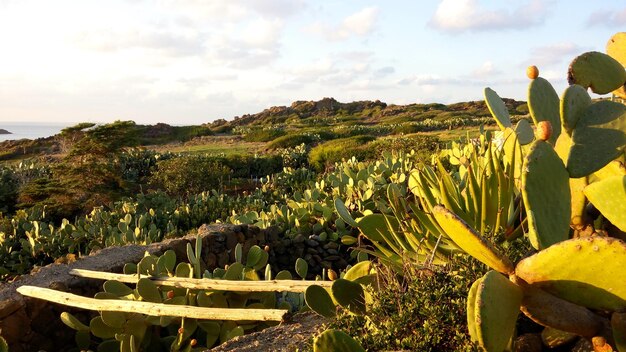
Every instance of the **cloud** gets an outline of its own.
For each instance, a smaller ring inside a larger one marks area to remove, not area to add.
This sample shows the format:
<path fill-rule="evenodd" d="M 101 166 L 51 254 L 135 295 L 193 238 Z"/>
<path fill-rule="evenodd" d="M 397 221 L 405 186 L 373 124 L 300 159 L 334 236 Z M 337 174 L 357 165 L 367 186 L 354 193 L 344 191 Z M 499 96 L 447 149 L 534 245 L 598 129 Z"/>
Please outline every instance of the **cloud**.
<path fill-rule="evenodd" d="M 500 74 L 501 72 L 500 70 L 496 69 L 491 61 L 485 61 L 482 66 L 476 69 L 471 73 L 471 77 L 476 78 L 486 78 L 495 76 Z"/>
<path fill-rule="evenodd" d="M 391 66 L 386 66 L 376 70 L 373 74 L 375 78 L 382 78 L 390 75 L 394 73 L 395 73 L 395 68 Z"/>
<path fill-rule="evenodd" d="M 195 35 L 188 36 L 178 35 L 174 33 L 154 30 L 150 28 L 141 28 L 120 31 L 116 31 L 101 29 L 82 31 L 73 36 L 72 41 L 76 46 L 84 50 L 103 52 L 115 52 L 134 49 L 144 49 L 157 50 L 166 55 L 177 56 L 200 55 L 204 50 L 198 37 Z"/>
<path fill-rule="evenodd" d="M 588 18 L 587 23 L 588 26 L 598 26 L 615 27 L 622 26 L 626 25 L 626 8 L 617 11 L 607 10 L 593 12 Z"/>
<path fill-rule="evenodd" d="M 531 48 L 530 57 L 520 65 L 524 67 L 532 65 L 537 65 L 540 69 L 543 67 L 557 65 L 563 62 L 563 60 L 571 60 L 578 54 L 582 53 L 585 49 L 573 43 L 569 42 L 562 43 L 558 43 L 550 45 Z"/>
<path fill-rule="evenodd" d="M 482 31 L 512 29 L 523 29 L 543 23 L 547 15 L 549 5 L 552 1 L 540 0 L 532 0 L 517 7 L 510 10 L 499 9 L 491 10 L 484 7 L 476 0 L 442 0 L 437 8 L 435 13 L 429 22 L 430 26 L 443 32 L 454 33 L 459 33 L 469 31 Z"/>
<path fill-rule="evenodd" d="M 357 12 L 350 15 L 343 19 L 341 23 L 334 25 L 326 23 L 317 22 L 307 28 L 309 32 L 323 36 L 328 41 L 340 41 L 349 39 L 355 37 L 365 37 L 372 33 L 375 29 L 379 13 L 378 7 L 366 7 Z"/>

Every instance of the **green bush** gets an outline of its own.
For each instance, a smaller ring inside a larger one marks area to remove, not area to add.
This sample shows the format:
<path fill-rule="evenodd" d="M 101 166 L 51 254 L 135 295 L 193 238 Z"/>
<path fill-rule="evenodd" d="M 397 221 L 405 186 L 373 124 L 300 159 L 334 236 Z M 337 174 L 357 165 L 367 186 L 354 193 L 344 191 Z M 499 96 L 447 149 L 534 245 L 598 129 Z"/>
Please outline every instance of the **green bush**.
<path fill-rule="evenodd" d="M 467 292 L 473 281 L 482 276 L 486 269 L 471 258 L 456 256 L 446 268 L 423 269 L 412 266 L 405 266 L 404 276 L 397 276 L 387 267 L 379 267 L 380 290 L 372 292 L 374 302 L 368 309 L 367 315 L 363 316 L 344 314 L 331 324 L 331 328 L 340 329 L 359 341 L 367 351 L 392 350 L 431 351 L 479 351 L 470 340 L 467 330 L 465 309 Z"/>
<path fill-rule="evenodd" d="M 19 189 L 18 181 L 14 174 L 14 172 L 8 168 L 0 167 L 0 213 L 5 213 L 13 211 L 16 203 Z"/>
<path fill-rule="evenodd" d="M 268 146 L 269 149 L 290 148 L 296 147 L 302 144 L 309 145 L 324 141 L 332 140 L 338 137 L 336 133 L 324 130 L 313 130 L 308 132 L 293 134 L 289 134 L 278 138 L 272 141 Z"/>
<path fill-rule="evenodd" d="M 377 158 L 381 156 L 383 152 L 391 151 L 408 153 L 414 150 L 419 159 L 423 161 L 429 161 L 431 155 L 439 150 L 444 144 L 437 136 L 417 135 L 413 135 L 411 136 L 407 136 L 378 139 L 368 144 L 367 147 L 375 156 Z"/>
<path fill-rule="evenodd" d="M 253 130 L 248 133 L 244 135 L 244 140 L 248 142 L 268 142 L 273 140 L 286 134 L 285 130 L 281 128 L 265 128 Z"/>
<path fill-rule="evenodd" d="M 344 159 L 348 159 L 354 157 L 360 160 L 370 159 L 375 155 L 373 150 L 367 148 L 366 144 L 376 139 L 376 137 L 368 135 L 362 135 L 353 137 L 333 140 L 319 145 L 313 148 L 309 154 L 309 165 L 318 170 L 322 170 L 331 165 Z"/>
<path fill-rule="evenodd" d="M 149 178 L 148 184 L 156 189 L 160 189 L 171 195 L 176 195 L 183 196 L 200 193 L 207 190 L 216 189 L 220 189 L 223 184 L 225 179 L 232 172 L 228 167 L 209 158 L 195 155 L 186 155 L 179 157 L 161 161 L 157 163 L 157 169 Z"/>

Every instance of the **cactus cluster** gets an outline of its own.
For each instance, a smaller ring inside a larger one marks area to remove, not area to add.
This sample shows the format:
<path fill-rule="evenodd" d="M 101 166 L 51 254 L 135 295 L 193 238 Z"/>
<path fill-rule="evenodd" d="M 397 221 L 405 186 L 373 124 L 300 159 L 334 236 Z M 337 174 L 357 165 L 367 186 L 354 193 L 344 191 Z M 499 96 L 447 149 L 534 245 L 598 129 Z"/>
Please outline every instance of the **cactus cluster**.
<path fill-rule="evenodd" d="M 592 340 L 595 350 L 611 350 L 611 344 L 621 351 L 626 351 L 624 320 L 626 305 L 626 290 L 618 278 L 626 274 L 626 244 L 622 241 L 625 229 L 626 179 L 623 166 L 626 143 L 626 107 L 621 103 L 607 100 L 593 101 L 587 92 L 588 88 L 599 95 L 615 91 L 618 97 L 626 82 L 625 62 L 622 53 L 626 51 L 625 33 L 612 37 L 606 50 L 616 57 L 596 52 L 582 54 L 573 60 L 568 75 L 570 84 L 560 100 L 548 81 L 534 74 L 527 93 L 530 112 L 537 129 L 536 140 L 522 150 L 524 161 L 519 185 L 527 218 L 529 241 L 539 251 L 514 265 L 493 246 L 487 245 L 478 230 L 468 222 L 465 215 L 444 203 L 432 208 L 438 223 L 462 250 L 494 269 L 473 284 L 468 294 L 467 308 L 468 326 L 471 339 L 487 351 L 504 351 L 513 348 L 516 318 L 520 311 L 545 328 L 541 338 L 550 347 L 556 347 L 579 336 Z M 508 129 L 500 103 L 494 102 L 495 92 L 486 88 L 485 94 L 495 119 L 503 131 Z M 601 214 L 590 215 L 589 208 Z"/>
<path fill-rule="evenodd" d="M 279 302 L 276 292 L 230 292 L 210 290 L 194 290 L 171 286 L 157 286 L 149 277 L 208 278 L 230 280 L 262 280 L 258 270 L 265 269 L 265 279 L 271 280 L 271 270 L 267 263 L 269 254 L 257 246 L 250 247 L 244 262 L 241 244 L 236 247 L 236 262 L 224 268 L 217 268 L 212 271 L 204 270 L 201 260 L 201 241 L 198 236 L 195 246 L 187 245 L 188 262 L 177 263 L 175 252 L 170 249 L 160 256 L 146 254 L 138 264 L 129 263 L 124 266 L 124 274 L 137 274 L 140 278 L 134 288 L 116 280 L 108 280 L 103 285 L 103 291 L 94 296 L 98 299 L 110 299 L 131 300 L 167 304 L 223 308 L 293 308 L 287 301 Z M 68 326 L 76 331 L 76 344 L 82 350 L 87 350 L 94 344 L 98 344 L 98 350 L 140 351 L 189 351 L 198 346 L 211 347 L 247 332 L 259 330 L 271 325 L 271 322 L 237 321 L 207 321 L 188 318 L 156 317 L 129 312 L 109 312 L 103 311 L 86 325 L 68 312 L 61 313 L 61 320 Z M 292 277 L 282 272 L 277 275 L 276 279 Z"/>

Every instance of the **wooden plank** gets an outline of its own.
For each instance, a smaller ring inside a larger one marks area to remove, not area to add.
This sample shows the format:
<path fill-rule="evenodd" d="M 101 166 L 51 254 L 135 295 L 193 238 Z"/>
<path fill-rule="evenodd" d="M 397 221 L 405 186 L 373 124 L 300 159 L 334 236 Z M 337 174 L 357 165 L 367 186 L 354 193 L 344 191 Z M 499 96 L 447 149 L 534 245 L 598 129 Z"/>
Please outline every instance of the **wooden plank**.
<path fill-rule="evenodd" d="M 197 319 L 243 321 L 247 320 L 262 321 L 282 321 L 288 316 L 288 311 L 279 309 L 212 308 L 201 307 L 182 305 L 172 305 L 139 301 L 89 298 L 73 294 L 41 287 L 29 286 L 22 286 L 16 289 L 22 295 L 68 306 L 90 310 L 99 311 L 110 311 L 140 313 L 151 316 L 185 317 Z"/>
<path fill-rule="evenodd" d="M 143 276 L 150 279 L 156 284 L 191 289 L 213 290 L 247 292 L 305 292 L 308 287 L 312 285 L 318 285 L 327 288 L 332 287 L 332 281 L 315 281 L 293 280 L 273 280 L 251 281 L 238 281 L 207 279 L 201 279 L 174 277 L 157 277 Z M 71 269 L 70 275 L 96 279 L 111 280 L 115 280 L 126 283 L 136 283 L 140 277 L 137 275 L 132 275 L 103 272 L 80 269 Z"/>

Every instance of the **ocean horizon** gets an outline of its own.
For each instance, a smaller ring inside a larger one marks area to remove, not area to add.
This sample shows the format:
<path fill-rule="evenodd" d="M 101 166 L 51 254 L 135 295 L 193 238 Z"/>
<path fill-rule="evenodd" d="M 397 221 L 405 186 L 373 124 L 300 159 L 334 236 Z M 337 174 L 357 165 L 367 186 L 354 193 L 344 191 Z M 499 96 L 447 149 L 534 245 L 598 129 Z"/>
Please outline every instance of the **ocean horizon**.
<path fill-rule="evenodd" d="M 58 134 L 64 128 L 75 125 L 77 123 L 69 122 L 0 122 L 0 128 L 11 132 L 11 134 L 0 134 L 0 142 L 9 140 L 30 139 L 46 138 Z"/>

